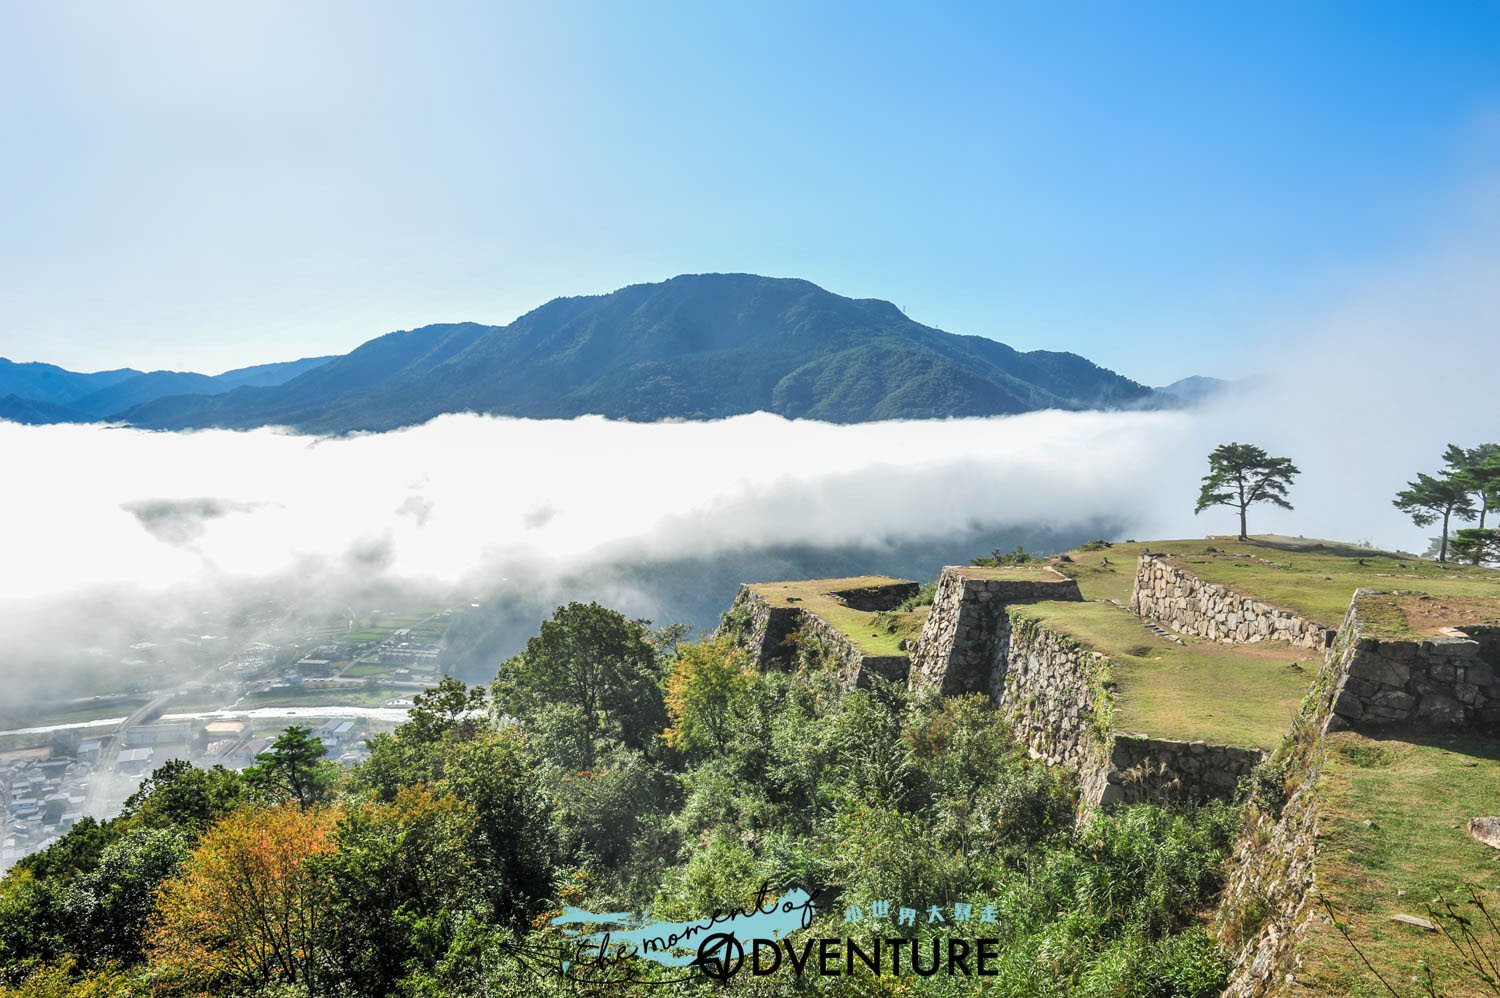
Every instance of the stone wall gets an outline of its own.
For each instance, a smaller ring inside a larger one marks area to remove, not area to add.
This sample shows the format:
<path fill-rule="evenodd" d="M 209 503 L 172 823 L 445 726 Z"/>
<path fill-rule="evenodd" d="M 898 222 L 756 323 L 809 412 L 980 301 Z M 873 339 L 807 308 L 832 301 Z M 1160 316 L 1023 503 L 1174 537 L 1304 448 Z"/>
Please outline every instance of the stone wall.
<path fill-rule="evenodd" d="M 1224 998 L 1248 998 L 1296 992 L 1296 943 L 1324 916 L 1314 901 L 1318 836 L 1318 786 L 1321 774 L 1324 732 L 1347 727 L 1376 732 L 1399 728 L 1405 731 L 1474 727 L 1492 733 L 1500 729 L 1496 709 L 1500 696 L 1494 677 L 1500 653 L 1500 629 L 1480 627 L 1465 635 L 1449 635 L 1421 640 L 1378 640 L 1365 625 L 1371 601 L 1388 594 L 1361 588 L 1355 595 L 1301 711 L 1273 758 L 1267 776 L 1292 791 L 1278 807 L 1255 801 L 1232 856 L 1215 926 L 1219 941 L 1236 957 Z"/>
<path fill-rule="evenodd" d="M 1113 700 L 1109 658 L 1025 617 L 1023 608 L 1005 614 L 1007 625 L 999 631 L 1005 667 L 997 700 L 1016 736 L 1034 756 L 1050 764 L 1067 766 L 1079 772 L 1082 789 L 1082 805 L 1087 809 L 1117 802 L 1203 800 L 1232 797 L 1238 784 L 1265 755 L 1259 750 L 1158 738 L 1110 730 Z"/>
<path fill-rule="evenodd" d="M 791 650 L 785 639 L 800 626 L 803 614 L 800 609 L 789 607 L 774 607 L 748 585 L 742 585 L 734 601 L 715 632 L 715 637 L 728 633 L 733 633 L 739 644 L 749 650 L 760 668 L 783 667 L 790 664 Z"/>
<path fill-rule="evenodd" d="M 1260 790 L 1249 799 L 1245 824 L 1233 848 L 1214 924 L 1216 939 L 1235 958 L 1223 998 L 1251 998 L 1296 992 L 1296 943 L 1322 915 L 1314 900 L 1319 832 L 1318 792 L 1324 753 L 1322 734 L 1333 711 L 1329 680 L 1354 634 L 1346 619 L 1315 682 L 1270 760 Z"/>
<path fill-rule="evenodd" d="M 1110 737 L 1107 763 L 1083 774 L 1085 802 L 1092 804 L 1183 801 L 1201 801 L 1232 798 L 1240 782 L 1266 755 L 1257 749 L 1158 738 L 1132 733 L 1113 733 Z"/>
<path fill-rule="evenodd" d="M 829 594 L 853 609 L 868 612 L 876 612 L 893 610 L 906 600 L 917 595 L 921 589 L 917 582 L 904 582 L 897 584 L 884 584 L 856 589 L 834 590 Z"/>
<path fill-rule="evenodd" d="M 1295 991 L 1294 946 L 1321 915 L 1312 899 L 1319 828 L 1316 790 L 1321 771 L 1314 753 L 1298 765 L 1298 784 L 1278 813 L 1253 808 L 1232 852 L 1214 926 L 1219 943 L 1235 958 L 1223 998 L 1259 998 L 1263 995 Z"/>
<path fill-rule="evenodd" d="M 979 578 L 980 573 L 961 566 L 945 567 L 939 578 L 930 615 L 915 645 L 911 659 L 913 684 L 918 691 L 935 690 L 946 696 L 974 692 L 990 692 L 995 698 L 1003 687 L 1005 629 L 1009 626 L 1004 607 L 1010 603 L 1049 600 L 1082 601 L 1076 581 L 1059 576 L 1034 580 L 999 580 Z"/>
<path fill-rule="evenodd" d="M 1085 775 L 1103 766 L 1111 695 L 1106 686 L 1109 660 L 1019 614 L 1003 612 L 996 634 L 997 646 L 994 655 L 999 663 L 988 688 L 1019 742 L 1025 745 L 1031 755 L 1053 765 L 1064 765 Z"/>
<path fill-rule="evenodd" d="M 1356 592 L 1316 686 L 1330 707 L 1325 724 L 1329 730 L 1350 727 L 1362 730 L 1401 729 L 1451 730 L 1472 727 L 1490 733 L 1500 732 L 1500 680 L 1494 662 L 1496 651 L 1491 628 L 1476 628 L 1478 640 L 1461 632 L 1417 640 L 1381 640 L 1368 633 L 1360 613 L 1371 601 L 1388 594 L 1378 590 L 1361 589 Z"/>
<path fill-rule="evenodd" d="M 1181 633 L 1227 643 L 1253 643 L 1268 640 L 1280 640 L 1301 648 L 1324 649 L 1331 643 L 1334 632 L 1314 622 L 1256 600 L 1221 584 L 1207 582 L 1197 576 L 1154 555 L 1142 555 L 1139 559 L 1134 586 L 1129 605 L 1130 611 Z"/>
<path fill-rule="evenodd" d="M 825 659 L 836 668 L 845 687 L 869 688 L 873 676 L 898 682 L 906 679 L 910 663 L 907 655 L 879 656 L 866 654 L 856 647 L 846 635 L 815 614 L 804 612 L 800 627 L 801 632 L 818 641 Z"/>

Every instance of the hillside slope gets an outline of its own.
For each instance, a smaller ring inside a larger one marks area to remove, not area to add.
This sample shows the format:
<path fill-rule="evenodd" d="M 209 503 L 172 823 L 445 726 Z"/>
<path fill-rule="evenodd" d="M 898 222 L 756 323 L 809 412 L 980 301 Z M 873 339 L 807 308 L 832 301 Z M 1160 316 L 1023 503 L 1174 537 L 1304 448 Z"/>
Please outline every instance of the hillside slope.
<path fill-rule="evenodd" d="M 139 375 L 139 371 L 126 369 L 89 373 L 74 372 L 49 364 L 35 362 L 19 363 L 0 357 L 0 397 L 15 395 L 20 400 L 66 406 L 91 393 Z"/>
<path fill-rule="evenodd" d="M 216 395 L 243 386 L 273 386 L 281 384 L 333 359 L 326 356 L 235 369 L 216 376 L 190 372 L 158 371 L 137 374 L 81 397 L 71 403 L 71 407 L 87 418 L 105 418 L 163 397 L 185 395 Z"/>
<path fill-rule="evenodd" d="M 86 417 L 77 410 L 69 406 L 26 398 L 11 394 L 0 398 L 0 420 L 32 425 L 42 425 L 85 421 Z"/>

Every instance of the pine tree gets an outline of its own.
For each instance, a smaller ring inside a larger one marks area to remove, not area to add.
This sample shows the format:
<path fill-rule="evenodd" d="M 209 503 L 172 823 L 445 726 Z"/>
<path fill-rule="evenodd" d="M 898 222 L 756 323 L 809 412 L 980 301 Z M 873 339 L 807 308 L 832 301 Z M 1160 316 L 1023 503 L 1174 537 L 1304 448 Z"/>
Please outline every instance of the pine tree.
<path fill-rule="evenodd" d="M 1246 509 L 1256 502 L 1268 502 L 1289 510 L 1293 508 L 1285 497 L 1293 477 L 1301 472 L 1288 457 L 1270 457 L 1261 447 L 1232 443 L 1218 446 L 1209 456 L 1210 473 L 1204 477 L 1195 515 L 1212 506 L 1221 505 L 1236 507 L 1239 513 L 1239 540 L 1247 541 Z"/>

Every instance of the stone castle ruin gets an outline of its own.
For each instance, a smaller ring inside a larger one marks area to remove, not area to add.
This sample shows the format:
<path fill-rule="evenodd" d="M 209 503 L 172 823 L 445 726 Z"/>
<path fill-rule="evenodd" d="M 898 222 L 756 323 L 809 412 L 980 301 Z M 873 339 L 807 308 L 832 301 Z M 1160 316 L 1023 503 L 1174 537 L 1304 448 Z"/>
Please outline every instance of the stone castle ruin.
<path fill-rule="evenodd" d="M 1137 562 L 1127 611 L 1146 626 L 1218 644 L 1251 645 L 1267 641 L 1318 652 L 1323 660 L 1273 759 L 1262 749 L 1117 730 L 1110 654 L 1093 649 L 1048 624 L 1032 605 L 1077 603 L 1084 600 L 1076 583 L 1051 569 L 1024 573 L 968 567 L 944 568 L 921 633 L 896 655 L 871 655 L 811 605 L 775 604 L 753 586 L 743 587 L 735 604 L 740 636 L 766 668 L 787 663 L 798 634 L 815 637 L 849 686 L 868 685 L 873 676 L 906 681 L 915 692 L 988 695 L 1034 758 L 1078 772 L 1084 810 L 1118 802 L 1232 798 L 1262 761 L 1288 794 L 1274 810 L 1256 807 L 1231 856 L 1220 912 L 1260 910 L 1265 918 L 1246 939 L 1227 921 L 1214 927 L 1236 954 L 1226 995 L 1247 998 L 1279 993 L 1302 937 L 1320 914 L 1313 900 L 1320 831 L 1319 789 L 1322 739 L 1327 732 L 1350 728 L 1371 736 L 1500 735 L 1500 636 L 1494 596 L 1474 599 L 1465 616 L 1465 598 L 1357 588 L 1337 629 L 1196 575 L 1170 556 L 1143 554 Z M 826 606 L 888 610 L 917 592 L 917 583 L 892 581 L 856 591 L 829 586 Z"/>
<path fill-rule="evenodd" d="M 943 569 L 921 634 L 898 654 L 872 654 L 819 608 L 842 607 L 870 612 L 894 609 L 919 591 L 915 581 L 887 580 L 851 587 L 848 580 L 833 580 L 813 598 L 777 597 L 766 586 L 744 585 L 725 620 L 762 667 L 786 666 L 793 652 L 792 634 L 813 637 L 848 687 L 868 686 L 873 677 L 907 682 L 915 692 L 989 695 L 1033 756 L 1078 771 L 1086 809 L 1118 801 L 1228 798 L 1266 753 L 1259 748 L 1157 737 L 1152 733 L 1115 730 L 1109 654 L 1091 649 L 1020 612 L 1029 603 L 1084 600 L 1075 581 L 1051 569 L 1022 573 L 956 565 Z M 1157 554 L 1140 556 L 1128 610 L 1144 621 L 1192 637 L 1233 645 L 1275 641 L 1326 653 L 1313 693 L 1327 698 L 1326 728 L 1455 730 L 1472 726 L 1492 733 L 1500 731 L 1500 627 L 1457 629 L 1417 640 L 1381 639 L 1362 616 L 1389 594 L 1360 589 L 1337 632 L 1221 584 L 1208 582 Z"/>

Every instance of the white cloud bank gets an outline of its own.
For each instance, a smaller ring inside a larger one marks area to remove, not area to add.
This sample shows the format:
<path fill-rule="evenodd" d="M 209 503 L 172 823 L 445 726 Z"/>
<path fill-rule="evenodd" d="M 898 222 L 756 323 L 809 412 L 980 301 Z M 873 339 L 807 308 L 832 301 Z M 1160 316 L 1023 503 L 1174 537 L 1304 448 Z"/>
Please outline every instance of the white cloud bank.
<path fill-rule="evenodd" d="M 0 596 L 9 600 L 120 585 L 141 589 L 273 579 L 286 572 L 343 574 L 427 584 L 475 584 L 523 574 L 552 579 L 594 560 L 674 559 L 768 545 L 859 546 L 951 535 L 974 526 L 1021 525 L 1064 528 L 1107 516 L 1141 537 L 1198 535 L 1234 529 L 1229 509 L 1191 515 L 1206 450 L 1227 439 L 1255 442 L 1297 461 L 1305 472 L 1293 491 L 1296 513 L 1257 508 L 1251 528 L 1421 548 L 1424 536 L 1390 507 L 1390 495 L 1417 470 L 1431 469 L 1444 443 L 1498 435 L 1470 409 L 1494 402 L 1444 390 L 1465 374 L 1381 378 L 1366 349 L 1313 369 L 1295 367 L 1281 385 L 1194 413 L 1035 413 L 1015 417 L 834 426 L 758 414 L 705 423 L 634 424 L 595 419 L 536 421 L 453 415 L 398 432 L 334 439 L 301 437 L 273 430 L 160 433 L 96 426 L 0 426 L 0 451 L 14 474 L 0 496 L 0 518 L 8 533 Z"/>
<path fill-rule="evenodd" d="M 676 558 L 776 544 L 847 546 L 950 535 L 976 524 L 1070 525 L 1102 514 L 1149 523 L 1162 499 L 1156 479 L 1192 437 L 1193 419 L 1181 413 L 1045 413 L 1006 418 L 832 426 L 759 414 L 706 423 L 633 424 L 594 418 L 541 422 L 454 414 L 403 431 L 335 439 L 301 437 L 272 430 L 160 433 L 96 426 L 0 427 L 0 450 L 20 473 L 0 496 L 0 521 L 11 526 L 0 596 L 14 598 L 121 584 L 150 588 L 323 569 L 422 583 L 473 583 L 526 571 L 551 576 L 593 559 Z"/>

